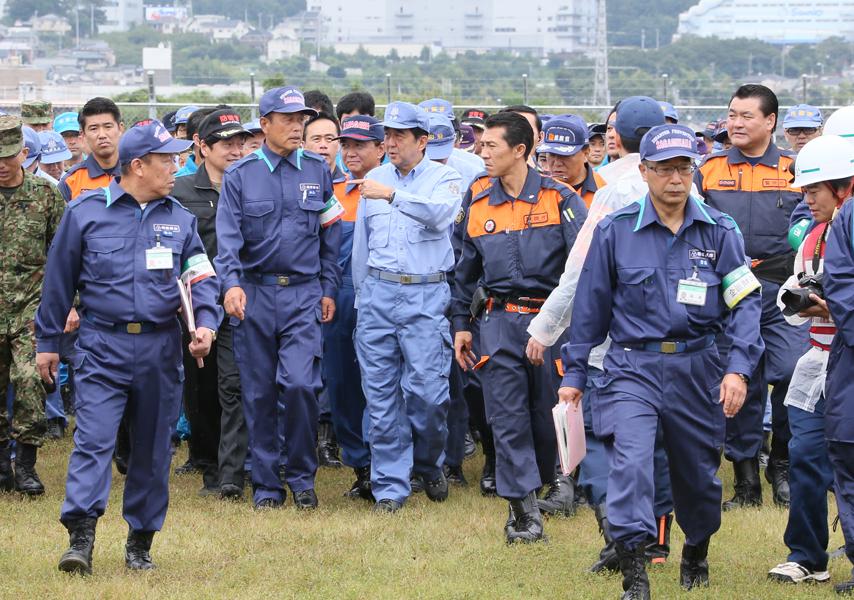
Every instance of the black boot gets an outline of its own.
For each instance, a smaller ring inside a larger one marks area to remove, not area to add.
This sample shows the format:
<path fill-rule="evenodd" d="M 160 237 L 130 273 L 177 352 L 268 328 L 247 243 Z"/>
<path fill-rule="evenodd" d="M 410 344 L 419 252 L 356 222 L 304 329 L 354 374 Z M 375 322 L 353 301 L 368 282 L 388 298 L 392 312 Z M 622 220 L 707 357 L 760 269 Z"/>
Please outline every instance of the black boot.
<path fill-rule="evenodd" d="M 695 546 L 683 545 L 682 557 L 680 567 L 680 582 L 682 587 L 689 590 L 696 587 L 709 587 L 709 569 L 707 559 L 708 549 L 710 540 L 707 539 Z"/>
<path fill-rule="evenodd" d="M 116 444 L 113 457 L 117 471 L 123 475 L 127 475 L 128 466 L 131 450 L 129 427 L 127 417 L 123 416 L 117 431 L 116 440 Z M 176 469 L 176 475 L 180 471 Z"/>
<path fill-rule="evenodd" d="M 761 484 L 759 476 L 759 471 L 758 458 L 754 457 L 733 463 L 735 475 L 735 495 L 731 500 L 727 501 L 722 504 L 722 510 L 726 511 L 735 509 L 762 505 L 762 497 Z"/>
<path fill-rule="evenodd" d="M 136 570 L 150 570 L 155 568 L 149 553 L 155 532 L 142 532 L 130 530 L 127 539 L 125 557 L 126 565 L 129 569 Z"/>
<path fill-rule="evenodd" d="M 58 440 L 64 438 L 65 432 L 65 428 L 62 424 L 62 419 L 59 417 L 56 418 L 48 419 L 46 437 L 48 439 Z"/>
<path fill-rule="evenodd" d="M 789 470 L 789 462 L 788 449 L 786 445 L 779 441 L 775 437 L 772 444 L 771 451 L 765 471 L 765 478 L 772 486 L 773 499 L 776 505 L 781 508 L 788 508 L 790 503 Z"/>
<path fill-rule="evenodd" d="M 18 492 L 27 495 L 39 495 L 44 494 L 45 489 L 38 476 L 35 469 L 38 448 L 33 445 L 18 442 L 16 446 L 15 475 L 15 487 Z"/>
<path fill-rule="evenodd" d="M 339 456 L 339 448 L 335 436 L 332 423 L 327 423 L 323 422 L 319 423 L 317 445 L 317 453 L 320 466 L 336 468 L 342 468 L 345 466 Z"/>
<path fill-rule="evenodd" d="M 474 456 L 477 452 L 477 448 L 475 440 L 471 428 L 466 432 L 465 441 L 465 458 L 470 458 Z"/>
<path fill-rule="evenodd" d="M 481 494 L 486 497 L 497 495 L 496 482 L 496 469 L 495 454 L 485 454 L 485 463 L 481 475 L 480 486 Z"/>
<path fill-rule="evenodd" d="M 353 499 L 361 498 L 372 502 L 376 502 L 371 491 L 371 465 L 364 467 L 354 468 L 354 472 L 357 478 L 350 490 L 343 495 Z"/>
<path fill-rule="evenodd" d="M 468 486 L 468 482 L 465 477 L 463 471 L 462 466 L 452 466 L 447 464 L 443 464 L 443 472 L 449 484 L 460 486 Z"/>
<path fill-rule="evenodd" d="M 514 530 L 506 535 L 507 543 L 519 542 L 524 543 L 547 542 L 548 540 L 543 531 L 543 525 L 542 518 L 537 503 L 536 491 L 532 491 L 524 499 L 516 499 L 510 500 L 511 507 L 516 519 Z"/>
<path fill-rule="evenodd" d="M 599 573 L 607 570 L 612 572 L 616 572 L 620 569 L 619 559 L 616 554 L 615 543 L 609 531 L 607 517 L 606 504 L 594 506 L 594 513 L 597 519 L 599 525 L 599 529 L 606 543 L 600 552 L 599 559 L 589 568 L 584 572 L 593 573 Z"/>
<path fill-rule="evenodd" d="M 620 600 L 650 600 L 650 588 L 648 578 L 645 569 L 645 547 L 643 543 L 633 550 L 628 550 L 624 544 L 615 544 L 615 550 L 619 560 L 619 566 L 623 576 L 622 584 L 624 592 Z"/>
<path fill-rule="evenodd" d="M 510 534 L 515 532 L 516 524 L 516 518 L 514 514 L 513 509 L 512 503 L 508 503 L 508 518 L 505 524 L 504 530 L 505 536 L 509 539 Z"/>
<path fill-rule="evenodd" d="M 0 451 L 0 491 L 10 492 L 14 490 L 15 486 L 15 478 L 11 463 L 11 447 L 7 446 Z M 8 442 L 0 442 L 3 443 L 8 444 Z"/>
<path fill-rule="evenodd" d="M 660 517 L 656 520 L 657 534 L 654 536 L 648 536 L 646 543 L 646 559 L 648 563 L 655 564 L 661 564 L 665 563 L 670 551 L 670 536 L 673 519 L 673 514 L 669 513 Z"/>
<path fill-rule="evenodd" d="M 770 453 L 771 451 L 771 432 L 769 431 L 763 433 L 763 441 L 760 448 L 759 455 L 759 461 L 760 469 L 764 469 L 767 467 Z"/>
<path fill-rule="evenodd" d="M 540 512 L 544 515 L 552 516 L 559 514 L 568 517 L 574 514 L 575 483 L 571 477 L 565 476 L 561 473 L 558 473 L 555 480 L 550 484 L 549 489 L 543 498 L 537 501 Z"/>
<path fill-rule="evenodd" d="M 82 518 L 68 521 L 64 524 L 69 533 L 70 549 L 63 554 L 58 566 L 59 570 L 67 573 L 87 575 L 92 573 L 92 555 L 94 546 L 97 518 Z"/>

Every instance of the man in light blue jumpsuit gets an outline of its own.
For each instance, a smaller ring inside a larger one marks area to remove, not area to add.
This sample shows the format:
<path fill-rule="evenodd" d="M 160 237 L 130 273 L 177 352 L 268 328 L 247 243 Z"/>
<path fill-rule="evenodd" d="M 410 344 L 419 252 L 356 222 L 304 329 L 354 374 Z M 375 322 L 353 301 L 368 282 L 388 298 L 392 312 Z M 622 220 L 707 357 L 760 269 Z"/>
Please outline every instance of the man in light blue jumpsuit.
<path fill-rule="evenodd" d="M 444 501 L 448 494 L 448 483 L 442 471 L 446 439 L 452 345 L 448 320 L 443 314 L 451 299 L 446 273 L 453 268 L 452 227 L 460 209 L 461 178 L 455 170 L 430 160 L 426 155 L 430 117 L 422 108 L 405 102 L 394 102 L 387 106 L 382 124 L 386 131 L 386 150 L 391 163 L 375 169 L 359 182 L 361 195 L 355 229 L 352 266 L 358 316 L 355 342 L 370 419 L 370 441 L 372 453 L 371 487 L 377 502 L 375 512 L 396 512 L 411 494 L 410 473 L 423 479 L 426 494 L 432 501 Z"/>
<path fill-rule="evenodd" d="M 258 509 L 280 508 L 287 494 L 278 473 L 282 446 L 278 426 L 283 423 L 287 463 L 285 478 L 298 508 L 314 508 L 318 505 L 313 483 L 319 462 L 315 448 L 319 416 L 318 395 L 321 389 L 322 324 L 331 320 L 336 309 L 334 300 L 341 282 L 341 268 L 337 261 L 341 242 L 340 205 L 334 197 L 330 168 L 322 156 L 300 149 L 305 115 L 316 112 L 305 106 L 303 94 L 292 85 L 267 91 L 259 102 L 260 123 L 267 138 L 261 148 L 225 170 L 217 215 L 218 255 L 214 262 L 223 283 L 225 311 L 232 317 L 234 357 L 241 374 L 244 410 L 250 437 L 254 501 Z"/>
<path fill-rule="evenodd" d="M 59 343 L 76 291 L 83 309 L 74 365 L 77 390 L 75 445 L 69 465 L 61 522 L 68 529 L 71 547 L 60 560 L 61 571 L 90 573 L 97 520 L 105 513 L 111 482 L 111 462 L 120 421 L 127 414 L 131 448 L 123 499 L 123 516 L 130 526 L 124 559 L 129 569 L 153 569 L 149 552 L 154 534 L 163 527 L 168 503 L 168 480 L 171 455 L 171 423 L 178 413 L 183 376 L 181 335 L 177 314 L 182 305 L 176 279 L 193 263 L 201 277 L 191 286 L 198 341 L 190 344 L 191 354 L 197 358 L 207 355 L 223 312 L 217 304 L 219 285 L 197 232 L 197 218 L 168 195 L 175 179 L 174 155 L 185 150 L 189 143 L 173 139 L 159 120 L 126 132 L 119 145 L 122 180 L 84 194 L 69 203 L 49 253 L 42 299 L 34 319 L 38 344 L 37 365 L 42 378 L 48 382 L 56 378 Z"/>
<path fill-rule="evenodd" d="M 687 589 L 708 585 L 708 544 L 721 522 L 721 484 L 716 475 L 720 465 L 719 449 L 725 434 L 725 418 L 735 415 L 744 401 L 747 376 L 759 362 L 764 347 L 759 332 L 760 284 L 747 267 L 743 239 L 733 220 L 690 196 L 692 174 L 699 156 L 694 132 L 684 126 L 667 124 L 652 128 L 641 141 L 641 170 L 650 192 L 642 199 L 605 217 L 597 224 L 579 281 L 577 296 L 598 301 L 574 304 L 570 329 L 570 342 L 561 349 L 565 375 L 559 398 L 577 405 L 584 392 L 590 350 L 610 334 L 613 341 L 605 357 L 603 376 L 594 381 L 596 389 L 590 398 L 595 435 L 604 441 L 610 468 L 607 497 L 609 525 L 623 573 L 623 600 L 649 600 L 650 592 L 644 565 L 646 537 L 656 531 L 653 515 L 653 456 L 656 434 L 660 422 L 668 455 L 676 519 L 686 536 L 680 571 L 681 584 Z M 725 325 L 732 342 L 726 365 L 722 365 L 714 341 Z M 727 323 L 726 307 L 732 309 Z"/>

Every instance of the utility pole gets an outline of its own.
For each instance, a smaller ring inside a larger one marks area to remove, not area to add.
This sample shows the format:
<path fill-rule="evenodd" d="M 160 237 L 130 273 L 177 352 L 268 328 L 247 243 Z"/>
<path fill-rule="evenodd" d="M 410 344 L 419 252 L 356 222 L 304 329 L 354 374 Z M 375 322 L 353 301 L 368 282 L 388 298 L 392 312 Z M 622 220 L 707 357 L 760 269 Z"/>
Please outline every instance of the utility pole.
<path fill-rule="evenodd" d="M 803 74 L 802 77 L 802 102 L 803 104 L 807 104 L 807 74 Z"/>
<path fill-rule="evenodd" d="M 607 29 L 606 10 L 606 0 L 599 0 L 598 28 L 597 37 L 597 55 L 594 79 L 594 83 L 593 104 L 597 106 L 611 106 L 609 83 L 608 62 Z"/>
<path fill-rule="evenodd" d="M 664 102 L 668 102 L 668 74 L 664 74 L 662 75 L 663 83 L 663 94 Z"/>
<path fill-rule="evenodd" d="M 523 103 L 528 106 L 528 77 L 527 73 L 522 75 L 523 79 Z"/>
<path fill-rule="evenodd" d="M 94 36 L 94 3 L 90 4 L 90 39 L 95 37 Z"/>
<path fill-rule="evenodd" d="M 657 28 L 655 29 L 656 33 L 656 50 L 659 50 L 660 46 L 659 41 L 659 35 L 660 31 L 659 28 Z"/>
<path fill-rule="evenodd" d="M 645 28 L 641 28 L 641 43 L 642 51 L 645 51 Z"/>
<path fill-rule="evenodd" d="M 749 51 L 749 56 L 748 75 L 752 75 L 753 71 L 752 67 L 753 53 Z"/>

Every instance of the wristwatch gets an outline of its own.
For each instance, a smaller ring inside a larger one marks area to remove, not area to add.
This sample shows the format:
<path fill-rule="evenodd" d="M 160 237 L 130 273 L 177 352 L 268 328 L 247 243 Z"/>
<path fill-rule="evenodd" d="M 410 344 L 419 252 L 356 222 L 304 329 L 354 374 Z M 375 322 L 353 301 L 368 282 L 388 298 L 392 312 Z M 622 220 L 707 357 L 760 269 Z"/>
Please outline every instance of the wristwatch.
<path fill-rule="evenodd" d="M 217 336 L 217 332 L 215 330 L 211 330 L 211 339 L 212 343 L 216 341 Z"/>
<path fill-rule="evenodd" d="M 388 201 L 389 204 L 392 204 L 395 198 L 395 196 L 396 190 L 393 190 L 390 195 Z"/>
<path fill-rule="evenodd" d="M 750 377 L 744 374 L 739 374 L 742 380 L 745 384 L 749 384 L 750 378 Z"/>

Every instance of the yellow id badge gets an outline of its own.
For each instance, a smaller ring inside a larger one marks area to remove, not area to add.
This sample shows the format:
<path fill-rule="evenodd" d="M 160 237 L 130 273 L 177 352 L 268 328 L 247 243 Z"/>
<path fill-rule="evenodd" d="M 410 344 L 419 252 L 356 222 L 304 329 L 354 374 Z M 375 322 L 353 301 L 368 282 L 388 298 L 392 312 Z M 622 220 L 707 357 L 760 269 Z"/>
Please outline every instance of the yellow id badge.
<path fill-rule="evenodd" d="M 690 279 L 683 279 L 679 281 L 677 293 L 677 302 L 688 305 L 705 306 L 707 293 L 707 283 L 696 278 Z"/>
<path fill-rule="evenodd" d="M 158 244 L 156 247 L 147 249 L 145 252 L 146 268 L 149 270 L 157 270 L 166 269 L 171 270 L 173 267 L 173 258 L 172 249 L 168 247 L 163 247 Z"/>

